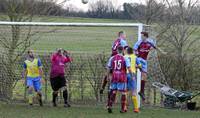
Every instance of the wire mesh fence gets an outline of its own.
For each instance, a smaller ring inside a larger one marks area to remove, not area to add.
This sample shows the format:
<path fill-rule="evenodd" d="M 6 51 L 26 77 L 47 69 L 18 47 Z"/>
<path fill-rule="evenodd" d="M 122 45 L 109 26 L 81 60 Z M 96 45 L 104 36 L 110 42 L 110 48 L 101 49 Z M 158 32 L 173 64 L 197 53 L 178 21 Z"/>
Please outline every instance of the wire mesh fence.
<path fill-rule="evenodd" d="M 73 62 L 66 65 L 65 76 L 65 77 L 67 81 L 67 85 L 69 92 L 69 101 L 74 103 L 89 104 L 106 103 L 107 101 L 107 95 L 108 89 L 105 90 L 103 95 L 102 96 L 99 92 L 101 88 L 102 79 L 103 79 L 106 73 L 106 68 L 105 70 L 107 59 L 108 61 L 109 55 L 107 54 L 99 54 L 75 53 L 71 55 L 73 59 Z M 2 98 L 7 99 L 14 101 L 26 101 L 27 97 L 26 88 L 23 84 L 21 80 L 22 65 L 25 58 L 23 55 L 23 58 L 15 64 L 16 69 L 15 76 L 16 77 L 14 82 L 4 80 L 13 79 L 12 76 L 6 75 L 10 72 L 6 72 L 2 67 L 6 68 L 3 61 L 5 58 L 3 54 L 0 54 L 1 58 L 0 65 L 2 69 L 1 68 L 0 79 L 1 88 L 0 90 Z M 37 56 L 42 60 L 44 74 L 43 78 L 45 81 L 42 88 L 43 96 L 43 100 L 46 102 L 50 102 L 52 99 L 52 91 L 49 80 L 50 78 L 50 69 L 51 65 L 50 61 L 51 53 L 44 53 Z M 147 103 L 151 105 L 155 105 L 160 106 L 162 105 L 163 97 L 158 90 L 154 89 L 151 85 L 151 82 L 149 82 L 146 89 L 147 99 Z M 12 84 L 12 93 L 12 97 L 8 94 L 11 90 L 9 90 L 9 84 Z M 61 103 L 62 101 L 62 97 L 60 93 L 59 100 Z"/>

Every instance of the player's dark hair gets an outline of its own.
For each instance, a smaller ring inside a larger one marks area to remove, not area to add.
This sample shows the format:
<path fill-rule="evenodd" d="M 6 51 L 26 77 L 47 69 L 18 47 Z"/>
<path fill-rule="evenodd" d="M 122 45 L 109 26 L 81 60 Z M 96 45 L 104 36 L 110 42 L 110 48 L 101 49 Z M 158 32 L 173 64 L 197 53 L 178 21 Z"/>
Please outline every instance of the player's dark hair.
<path fill-rule="evenodd" d="M 119 33 L 118 31 L 118 36 L 120 37 L 123 33 L 124 35 L 124 31 L 120 31 Z"/>
<path fill-rule="evenodd" d="M 149 37 L 148 32 L 141 32 L 141 34 L 142 34 L 146 37 L 148 38 Z"/>
<path fill-rule="evenodd" d="M 120 53 L 123 53 L 123 47 L 122 46 L 118 46 L 117 50 L 119 54 Z"/>
<path fill-rule="evenodd" d="M 129 54 L 133 54 L 133 48 L 129 47 L 127 49 L 127 53 Z"/>

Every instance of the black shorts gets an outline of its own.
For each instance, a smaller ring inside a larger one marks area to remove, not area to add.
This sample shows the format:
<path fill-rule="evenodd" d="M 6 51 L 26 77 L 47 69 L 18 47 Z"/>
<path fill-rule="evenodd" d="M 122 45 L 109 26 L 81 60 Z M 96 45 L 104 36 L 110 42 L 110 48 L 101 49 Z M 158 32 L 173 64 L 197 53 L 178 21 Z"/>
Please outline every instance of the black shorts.
<path fill-rule="evenodd" d="M 65 77 L 57 76 L 58 77 L 50 78 L 50 80 L 51 86 L 53 90 L 53 91 L 57 91 L 61 88 L 65 86 L 66 86 L 66 82 Z"/>

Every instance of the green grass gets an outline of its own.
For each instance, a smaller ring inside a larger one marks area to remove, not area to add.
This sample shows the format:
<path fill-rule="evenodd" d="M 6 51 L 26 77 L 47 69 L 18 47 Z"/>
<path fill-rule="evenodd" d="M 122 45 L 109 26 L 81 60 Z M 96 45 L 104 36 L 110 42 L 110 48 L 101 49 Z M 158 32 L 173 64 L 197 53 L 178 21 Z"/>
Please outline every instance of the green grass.
<path fill-rule="evenodd" d="M 141 113 L 137 114 L 133 113 L 132 111 L 128 111 L 128 113 L 124 114 L 120 114 L 119 112 L 119 108 L 114 108 L 113 110 L 114 114 L 108 114 L 106 110 L 103 106 L 91 106 L 93 107 L 85 106 L 74 106 L 70 108 L 66 109 L 61 106 L 54 108 L 48 105 L 49 106 L 40 107 L 36 105 L 32 107 L 30 107 L 26 105 L 6 104 L 1 104 L 0 102 L 0 118 L 67 118 L 116 118 L 198 118 L 200 117 L 200 113 L 195 111 L 189 111 L 173 110 L 158 108 L 145 108 L 141 110 Z"/>
<path fill-rule="evenodd" d="M 122 30 L 126 32 L 127 36 L 127 41 L 131 47 L 136 42 L 137 38 L 137 28 L 123 27 L 31 27 L 33 28 L 33 32 L 38 31 L 44 32 L 51 31 L 55 30 L 55 32 L 47 33 L 41 33 L 34 35 L 36 36 L 31 37 L 31 40 L 36 39 L 37 39 L 37 42 L 33 45 L 30 47 L 35 50 L 37 51 L 35 52 L 51 52 L 55 50 L 57 48 L 63 48 L 73 52 L 86 52 L 84 53 L 99 52 L 97 53 L 105 52 L 110 53 L 111 51 L 111 47 L 113 42 L 117 37 L 117 33 Z M 4 36 L 8 38 L 11 37 L 10 30 L 8 27 L 4 26 L 0 26 L 0 30 Z M 25 38 L 27 33 L 26 34 L 27 27 L 22 27 L 22 33 L 20 37 L 23 39 Z"/>
<path fill-rule="evenodd" d="M 60 47 L 71 51 L 80 52 L 88 52 L 86 53 L 95 52 L 110 52 L 112 43 L 117 37 L 117 32 L 121 31 L 122 30 L 126 31 L 127 35 L 127 40 L 130 45 L 131 45 L 136 41 L 137 37 L 136 31 L 138 31 L 131 28 L 123 27 L 119 28 L 109 27 L 65 27 L 59 27 L 56 31 L 55 33 L 41 34 L 41 38 L 38 40 L 36 44 L 32 46 L 33 49 L 43 51 L 55 50 L 55 49 Z M 48 28 L 53 30 L 53 28 L 49 27 Z"/>
<path fill-rule="evenodd" d="M 126 23 L 133 23 L 136 21 L 132 20 L 116 19 L 111 19 L 95 18 L 89 18 L 73 17 L 58 17 L 52 16 L 54 17 L 34 17 L 36 18 L 32 21 L 37 21 L 52 22 L 86 22 L 88 23 L 93 22 L 97 23 L 95 22 L 105 23 L 103 22 L 112 23 L 123 23 L 121 22 Z"/>
<path fill-rule="evenodd" d="M 113 19 L 97 18 L 90 18 L 74 17 L 70 17 L 54 16 L 34 16 L 32 21 L 35 22 L 86 22 L 88 23 L 93 22 L 97 23 L 95 22 L 105 23 L 103 22 L 112 23 L 132 23 L 137 22 L 133 20 L 119 19 Z M 6 15 L 0 13 L 0 20 L 3 21 L 9 21 Z"/>

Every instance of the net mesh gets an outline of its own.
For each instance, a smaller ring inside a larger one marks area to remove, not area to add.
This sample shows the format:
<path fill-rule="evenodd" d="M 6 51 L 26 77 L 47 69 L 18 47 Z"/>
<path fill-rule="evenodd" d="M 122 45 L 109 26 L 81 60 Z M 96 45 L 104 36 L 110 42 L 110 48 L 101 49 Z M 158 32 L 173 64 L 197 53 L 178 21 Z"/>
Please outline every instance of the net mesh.
<path fill-rule="evenodd" d="M 137 28 L 129 27 L 75 27 L 53 26 L 22 26 L 18 25 L 14 26 L 6 25 L 0 25 L 0 41 L 3 42 L 0 46 L 1 50 L 0 57 L 0 68 L 1 66 L 0 75 L 0 95 L 1 99 L 7 99 L 12 100 L 23 101 L 27 99 L 26 87 L 22 83 L 21 79 L 21 75 L 23 68 L 23 63 L 26 58 L 26 49 L 33 49 L 37 57 L 41 59 L 43 66 L 44 73 L 44 77 L 46 81 L 42 89 L 45 101 L 51 101 L 51 95 L 52 91 L 50 85 L 49 79 L 50 71 L 50 57 L 53 52 L 58 48 L 62 48 L 68 50 L 74 61 L 66 67 L 66 78 L 68 81 L 69 97 L 70 101 L 77 103 L 93 103 L 96 101 L 106 101 L 107 97 L 106 90 L 104 96 L 100 96 L 99 91 L 101 84 L 102 79 L 105 74 L 105 65 L 108 60 L 110 56 L 112 43 L 117 37 L 117 33 L 122 30 L 126 32 L 127 38 L 128 43 L 132 45 L 137 39 Z"/>

